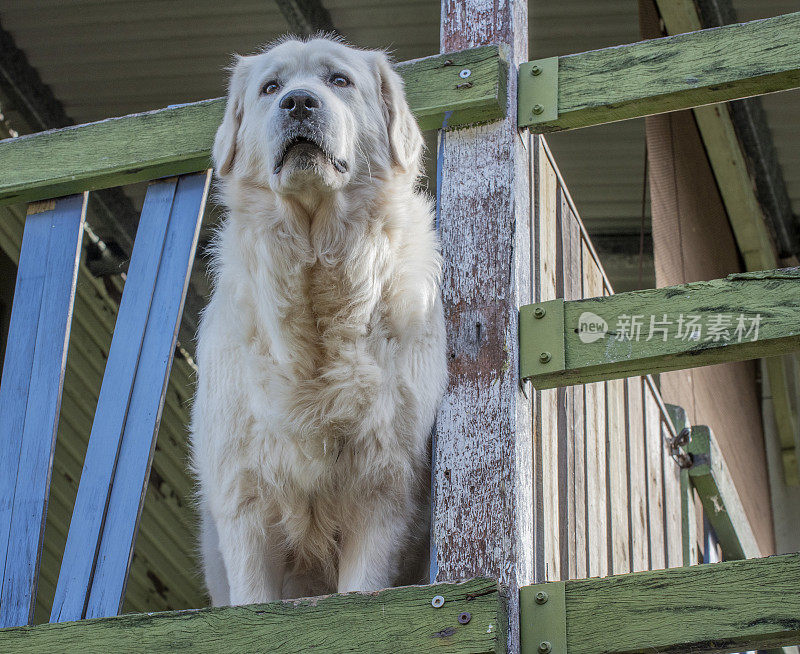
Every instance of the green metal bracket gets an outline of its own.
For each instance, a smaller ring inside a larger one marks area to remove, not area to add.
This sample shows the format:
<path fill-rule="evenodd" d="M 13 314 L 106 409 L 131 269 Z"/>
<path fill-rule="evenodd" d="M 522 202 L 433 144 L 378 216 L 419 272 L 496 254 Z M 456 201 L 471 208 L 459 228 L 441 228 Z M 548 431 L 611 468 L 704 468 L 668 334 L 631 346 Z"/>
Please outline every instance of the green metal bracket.
<path fill-rule="evenodd" d="M 520 354 L 520 375 L 522 379 L 547 373 L 553 373 L 565 370 L 564 315 L 564 299 L 557 299 L 530 305 L 521 306 L 519 312 Z"/>
<path fill-rule="evenodd" d="M 558 110 L 558 57 L 551 57 L 532 61 L 521 64 L 519 70 L 518 97 L 518 127 L 524 127 L 541 123 L 556 121 L 559 115 Z"/>
<path fill-rule="evenodd" d="M 552 582 L 524 587 L 520 589 L 520 654 L 567 654 L 565 582 Z"/>

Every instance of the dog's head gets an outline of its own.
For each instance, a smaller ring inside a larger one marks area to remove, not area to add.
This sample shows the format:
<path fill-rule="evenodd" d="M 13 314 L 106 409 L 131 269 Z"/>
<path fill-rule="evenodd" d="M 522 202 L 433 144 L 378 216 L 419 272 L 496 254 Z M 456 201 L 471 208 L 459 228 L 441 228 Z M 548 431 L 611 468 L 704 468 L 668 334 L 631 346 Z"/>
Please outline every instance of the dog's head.
<path fill-rule="evenodd" d="M 405 99 L 402 81 L 383 52 L 356 49 L 326 37 L 305 41 L 291 39 L 282 41 L 258 55 L 238 57 L 231 74 L 226 111 L 214 143 L 213 157 L 217 174 L 249 180 L 281 194 L 342 189 L 364 176 L 379 175 L 391 170 L 418 175 L 422 149 L 422 136 Z"/>

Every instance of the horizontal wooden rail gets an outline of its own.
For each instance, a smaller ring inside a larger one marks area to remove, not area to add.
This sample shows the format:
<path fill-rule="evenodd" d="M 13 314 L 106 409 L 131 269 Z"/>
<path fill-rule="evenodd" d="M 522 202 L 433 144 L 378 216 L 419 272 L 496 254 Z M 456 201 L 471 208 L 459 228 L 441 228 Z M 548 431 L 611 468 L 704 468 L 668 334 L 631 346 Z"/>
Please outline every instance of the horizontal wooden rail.
<path fill-rule="evenodd" d="M 0 143 L 0 205 L 48 198 L 202 170 L 210 166 L 209 155 L 214 136 L 224 110 L 224 98 L 204 101 L 6 140 Z M 507 64 L 501 49 L 494 45 L 400 63 L 396 67 L 404 79 L 409 103 L 423 130 L 441 127 L 446 113 L 449 127 L 497 120 L 505 115 Z"/>
<path fill-rule="evenodd" d="M 800 12 L 781 16 L 704 30 L 528 63 L 520 66 L 518 118 L 520 126 L 529 126 L 535 132 L 549 132 L 583 127 L 715 103 L 800 87 Z"/>
<path fill-rule="evenodd" d="M 498 653 L 506 651 L 506 598 L 495 580 L 474 579 L 465 583 L 397 588 L 370 594 L 355 593 L 248 606 L 143 614 L 32 626 L 0 629 L 0 650 L 5 654 L 42 654 L 54 652 L 89 654 L 120 652 L 150 654 L 240 652 L 379 652 Z M 442 604 L 433 601 L 438 595 L 444 600 Z"/>
<path fill-rule="evenodd" d="M 572 301 L 557 300 L 520 307 L 520 374 L 541 389 L 682 369 L 725 362 L 773 356 L 800 349 L 800 267 L 775 270 L 733 274 L 723 279 Z"/>
<path fill-rule="evenodd" d="M 633 654 L 722 653 L 797 644 L 800 635 L 800 553 L 781 556 L 653 571 L 599 578 L 527 586 L 520 590 L 521 653 L 528 654 L 553 651 L 586 654 Z M 549 607 L 554 598 L 556 610 Z M 554 645 L 565 642 L 561 649 Z"/>

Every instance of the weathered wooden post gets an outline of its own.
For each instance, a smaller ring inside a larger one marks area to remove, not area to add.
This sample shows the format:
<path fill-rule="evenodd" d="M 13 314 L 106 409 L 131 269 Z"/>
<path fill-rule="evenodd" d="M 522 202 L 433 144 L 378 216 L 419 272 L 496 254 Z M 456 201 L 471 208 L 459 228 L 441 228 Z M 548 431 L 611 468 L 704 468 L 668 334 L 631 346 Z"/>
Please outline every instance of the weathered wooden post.
<path fill-rule="evenodd" d="M 489 43 L 504 44 L 509 63 L 507 117 L 500 122 L 441 134 L 439 158 L 441 181 L 438 197 L 445 272 L 443 293 L 448 329 L 450 384 L 438 418 L 434 450 L 432 554 L 432 581 L 487 575 L 498 578 L 510 588 L 509 651 L 519 650 L 518 587 L 534 582 L 534 554 L 532 442 L 532 406 L 519 385 L 517 319 L 518 306 L 531 300 L 531 259 L 529 155 L 516 123 L 516 67 L 528 58 L 528 0 L 442 0 L 440 51 L 449 52 Z"/>

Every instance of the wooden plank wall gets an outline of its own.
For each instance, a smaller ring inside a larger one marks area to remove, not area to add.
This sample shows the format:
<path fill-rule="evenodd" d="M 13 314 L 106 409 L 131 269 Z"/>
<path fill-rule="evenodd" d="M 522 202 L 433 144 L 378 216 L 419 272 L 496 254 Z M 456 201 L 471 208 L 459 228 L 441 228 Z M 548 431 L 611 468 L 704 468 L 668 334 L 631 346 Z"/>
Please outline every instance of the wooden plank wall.
<path fill-rule="evenodd" d="M 682 543 L 680 469 L 670 456 L 667 439 L 674 431 L 656 386 L 650 378 L 632 378 L 534 392 L 534 438 L 537 476 L 536 489 L 537 582 L 600 576 L 683 565 Z M 531 152 L 533 278 L 535 302 L 558 298 L 577 299 L 614 293 L 543 138 L 533 135 L 528 138 Z"/>

